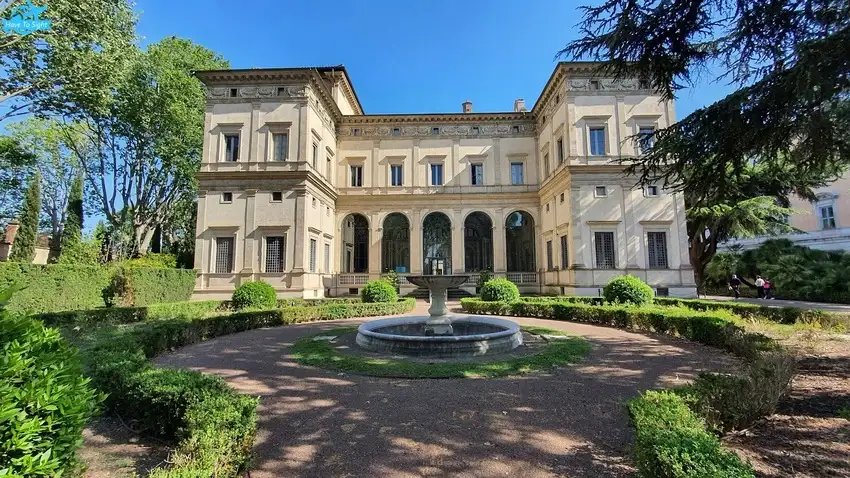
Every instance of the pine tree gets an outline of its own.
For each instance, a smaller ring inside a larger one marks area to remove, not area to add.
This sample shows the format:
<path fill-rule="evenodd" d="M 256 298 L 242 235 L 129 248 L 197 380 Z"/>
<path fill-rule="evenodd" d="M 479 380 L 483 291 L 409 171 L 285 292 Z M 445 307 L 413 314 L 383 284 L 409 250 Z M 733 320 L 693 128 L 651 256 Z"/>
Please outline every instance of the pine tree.
<path fill-rule="evenodd" d="M 63 254 L 67 251 L 70 251 L 80 244 L 82 239 L 83 215 L 83 183 L 82 176 L 78 175 L 74 180 L 70 191 L 67 209 L 66 220 L 62 231 L 61 240 L 61 250 Z"/>
<path fill-rule="evenodd" d="M 40 190 L 41 174 L 37 170 L 30 180 L 28 189 L 23 204 L 20 216 L 20 227 L 16 236 L 9 259 L 14 261 L 31 263 L 35 253 L 38 231 L 41 206 L 41 194 Z"/>

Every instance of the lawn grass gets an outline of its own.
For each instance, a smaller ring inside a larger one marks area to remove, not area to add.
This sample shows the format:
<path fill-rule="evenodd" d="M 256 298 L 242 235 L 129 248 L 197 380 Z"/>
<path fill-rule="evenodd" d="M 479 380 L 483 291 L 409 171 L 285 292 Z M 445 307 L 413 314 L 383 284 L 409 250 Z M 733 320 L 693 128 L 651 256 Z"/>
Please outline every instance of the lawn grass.
<path fill-rule="evenodd" d="M 317 335 L 340 335 L 357 331 L 353 326 L 326 331 L 300 339 L 291 347 L 293 358 L 301 364 L 356 374 L 384 377 L 405 378 L 493 378 L 549 370 L 557 366 L 577 363 L 586 355 L 590 348 L 588 342 L 581 338 L 569 335 L 561 331 L 539 327 L 522 327 L 524 331 L 535 334 L 558 335 L 567 337 L 548 343 L 538 354 L 488 362 L 450 363 L 437 363 L 431 364 L 342 354 L 335 350 L 330 342 L 312 340 Z"/>

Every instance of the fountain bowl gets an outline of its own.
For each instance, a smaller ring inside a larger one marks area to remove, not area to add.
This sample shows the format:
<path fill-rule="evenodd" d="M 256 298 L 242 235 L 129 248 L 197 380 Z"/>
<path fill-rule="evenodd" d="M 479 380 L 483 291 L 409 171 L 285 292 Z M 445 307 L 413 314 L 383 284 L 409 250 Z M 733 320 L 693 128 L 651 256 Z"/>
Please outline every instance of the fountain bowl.
<path fill-rule="evenodd" d="M 519 325 L 511 321 L 497 318 L 480 316 L 454 316 L 451 321 L 451 334 L 429 333 L 428 317 L 406 317 L 382 319 L 365 323 L 359 326 L 356 342 L 361 348 L 375 352 L 419 357 L 442 358 L 457 358 L 499 354 L 510 351 L 522 344 L 522 335 Z"/>
<path fill-rule="evenodd" d="M 406 277 L 409 282 L 419 287 L 443 289 L 451 288 L 459 286 L 466 282 L 470 276 L 466 275 L 408 275 Z"/>

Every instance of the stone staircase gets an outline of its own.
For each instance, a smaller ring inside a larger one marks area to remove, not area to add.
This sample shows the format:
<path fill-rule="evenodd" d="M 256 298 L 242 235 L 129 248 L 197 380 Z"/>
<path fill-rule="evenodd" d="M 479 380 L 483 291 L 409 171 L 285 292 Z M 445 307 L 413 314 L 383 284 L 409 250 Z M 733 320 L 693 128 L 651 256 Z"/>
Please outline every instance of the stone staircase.
<path fill-rule="evenodd" d="M 451 288 L 447 290 L 448 301 L 456 301 L 462 298 L 476 297 L 475 296 L 459 288 Z M 427 288 L 422 287 L 418 287 L 406 295 L 406 297 L 413 297 L 417 299 L 429 300 L 429 292 Z"/>

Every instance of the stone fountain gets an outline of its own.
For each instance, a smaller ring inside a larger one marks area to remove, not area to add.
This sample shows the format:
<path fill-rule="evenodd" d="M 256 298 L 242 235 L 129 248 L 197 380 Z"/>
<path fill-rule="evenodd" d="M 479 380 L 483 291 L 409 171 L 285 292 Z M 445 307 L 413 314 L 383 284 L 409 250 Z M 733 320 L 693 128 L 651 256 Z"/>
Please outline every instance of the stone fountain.
<path fill-rule="evenodd" d="M 419 276 L 407 276 L 407 280 L 412 284 L 429 289 L 431 300 L 428 317 L 406 317 L 385 319 L 364 323 L 359 327 L 356 342 L 361 347 L 370 351 L 426 357 L 447 358 L 496 354 L 510 351 L 522 344 L 522 335 L 518 324 L 508 320 L 481 316 L 454 316 L 450 314 L 446 305 L 448 289 L 462 284 L 468 280 L 467 275 L 423 275 Z"/>

